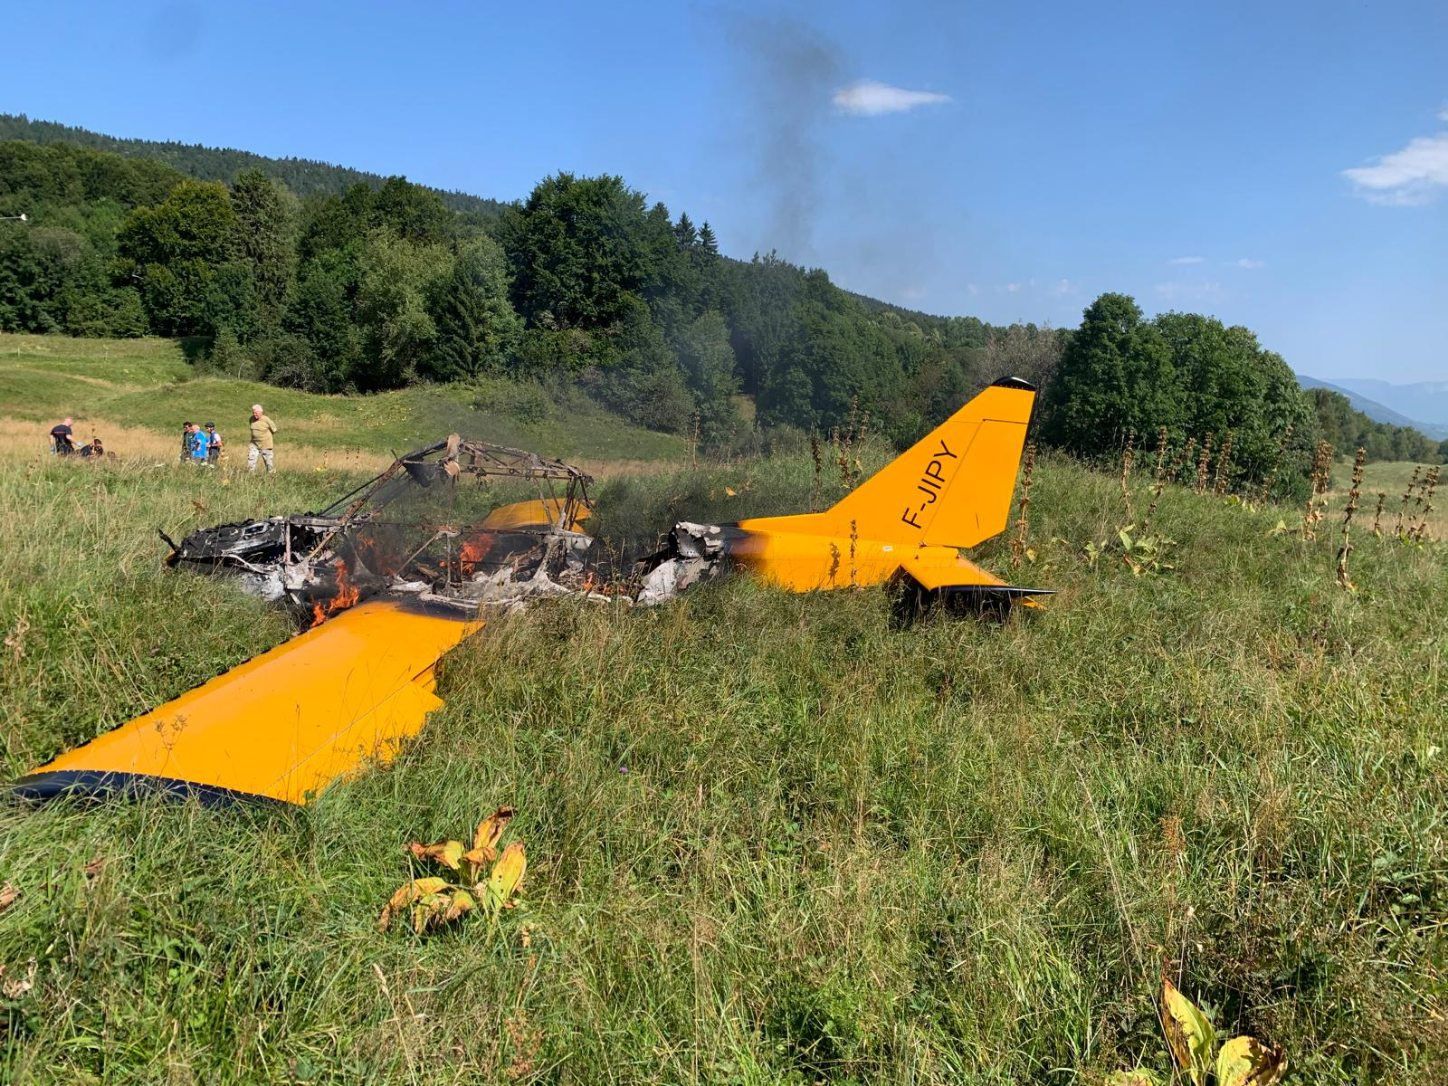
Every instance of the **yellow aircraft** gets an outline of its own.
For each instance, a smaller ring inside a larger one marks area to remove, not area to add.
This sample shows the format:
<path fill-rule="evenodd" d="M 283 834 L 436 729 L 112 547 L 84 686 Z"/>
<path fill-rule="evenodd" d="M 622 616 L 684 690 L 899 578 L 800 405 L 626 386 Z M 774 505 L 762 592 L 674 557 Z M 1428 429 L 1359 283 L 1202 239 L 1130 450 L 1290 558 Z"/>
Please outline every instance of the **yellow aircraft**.
<path fill-rule="evenodd" d="M 428 611 L 411 600 L 381 596 L 341 611 L 314 628 L 37 769 L 11 786 L 23 798 L 158 792 L 191 796 L 207 804 L 261 799 L 302 805 L 334 781 L 391 758 L 441 703 L 434 690 L 434 668 L 444 654 L 483 625 L 479 620 Z M 1005 529 L 1036 390 L 1026 382 L 1008 378 L 989 387 L 906 452 L 825 512 L 744 520 L 735 525 L 676 525 L 668 550 L 654 558 L 639 602 L 654 584 L 659 600 L 728 564 L 738 565 L 787 590 L 807 591 L 902 582 L 920 597 L 1006 602 L 1041 591 L 1012 587 L 959 554 Z M 495 510 L 492 529 L 504 530 L 550 523 L 565 515 L 565 505 L 541 500 Z M 587 512 L 567 511 L 565 530 L 574 531 Z"/>
<path fill-rule="evenodd" d="M 1035 396 L 1034 386 L 1011 377 L 991 385 L 924 438 L 825 512 L 743 520 L 731 526 L 677 524 L 659 564 L 724 560 L 750 570 L 771 583 L 797 592 L 901 582 L 923 602 L 961 596 L 980 601 L 1005 601 L 1042 594 L 1044 590 L 1013 587 L 959 554 L 1000 533 L 1007 526 L 1016 479 Z"/>

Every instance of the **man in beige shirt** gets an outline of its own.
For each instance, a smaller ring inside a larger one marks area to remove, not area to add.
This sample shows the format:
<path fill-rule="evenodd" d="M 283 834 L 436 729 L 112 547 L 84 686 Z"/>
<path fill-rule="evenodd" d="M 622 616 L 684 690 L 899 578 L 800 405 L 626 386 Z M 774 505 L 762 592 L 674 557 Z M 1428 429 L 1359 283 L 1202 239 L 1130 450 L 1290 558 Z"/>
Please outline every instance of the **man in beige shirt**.
<path fill-rule="evenodd" d="M 264 412 L 262 405 L 253 404 L 250 425 L 250 440 L 247 459 L 247 471 L 254 471 L 259 456 L 264 463 L 268 474 L 274 470 L 274 444 L 273 435 L 277 432 L 277 428 Z"/>

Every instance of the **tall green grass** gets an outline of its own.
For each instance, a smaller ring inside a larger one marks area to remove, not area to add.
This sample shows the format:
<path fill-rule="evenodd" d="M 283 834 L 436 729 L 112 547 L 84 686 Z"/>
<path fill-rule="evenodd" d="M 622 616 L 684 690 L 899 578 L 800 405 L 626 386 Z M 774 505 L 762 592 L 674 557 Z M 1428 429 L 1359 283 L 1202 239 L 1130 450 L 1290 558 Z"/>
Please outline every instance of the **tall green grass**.
<path fill-rule="evenodd" d="M 34 989 L 0 1002 L 0 1076 L 9 1081 L 325 1082 L 1080 1083 L 1141 1061 L 1166 1069 L 1151 999 L 1163 968 L 1226 1029 L 1282 1042 L 1300 1083 L 1438 1083 L 1448 1078 L 1448 836 L 1447 576 L 1442 548 L 1359 538 L 1351 594 L 1334 585 L 1331 531 L 1312 544 L 1273 529 L 1294 510 L 1255 510 L 1169 488 L 1153 525 L 1169 570 L 1135 576 L 1112 543 L 1124 518 L 1118 481 L 1047 458 L 1036 470 L 1031 564 L 1010 571 L 1002 542 L 978 557 L 1018 582 L 1060 589 L 1044 609 L 999 623 L 936 617 L 901 629 L 882 591 L 792 596 L 738 578 L 706 586 L 659 610 L 559 603 L 493 622 L 444 662 L 444 707 L 398 762 L 331 789 L 307 810 L 278 817 L 150 804 L 0 810 L 0 876 L 22 894 L 0 917 L 0 962 L 11 979 L 35 962 Z M 4 659 L 0 691 L 6 767 L 14 773 L 282 637 L 281 619 L 222 584 L 160 571 L 150 525 L 314 504 L 328 486 L 301 476 L 222 487 L 178 473 L 76 472 L 63 463 L 0 478 L 0 629 L 31 625 Z M 458 835 L 501 802 L 515 804 L 530 863 L 523 910 L 426 939 L 373 929 L 377 909 L 406 874 L 405 841 Z M 600 527 L 626 537 L 632 511 L 723 519 L 811 504 L 811 466 L 794 458 L 605 486 Z"/>

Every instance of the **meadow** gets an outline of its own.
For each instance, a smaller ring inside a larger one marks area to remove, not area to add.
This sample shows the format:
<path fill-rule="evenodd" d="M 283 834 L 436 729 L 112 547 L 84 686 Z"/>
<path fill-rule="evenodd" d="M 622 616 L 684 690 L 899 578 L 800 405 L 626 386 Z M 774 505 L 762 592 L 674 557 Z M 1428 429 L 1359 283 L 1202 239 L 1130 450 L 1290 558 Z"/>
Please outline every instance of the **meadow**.
<path fill-rule="evenodd" d="M 1337 585 L 1338 504 L 1307 541 L 1298 508 L 1250 506 L 1169 486 L 1146 528 L 1147 485 L 1135 484 L 1129 516 L 1117 478 L 1048 456 L 1036 469 L 1027 549 L 1014 569 L 1007 535 L 975 556 L 1017 583 L 1058 589 L 1041 609 L 999 621 L 940 616 L 901 626 L 881 590 L 793 596 L 738 578 L 704 586 L 655 611 L 563 601 L 491 622 L 443 663 L 443 708 L 397 761 L 332 788 L 305 810 L 277 814 L 150 803 L 0 809 L 0 881 L 19 892 L 0 918 L 0 1079 L 10 1082 L 1094 1083 L 1139 1063 L 1168 1074 L 1152 999 L 1164 972 L 1211 1012 L 1221 1033 L 1250 1032 L 1285 1046 L 1297 1084 L 1431 1084 L 1448 1080 L 1448 672 L 1448 575 L 1443 544 L 1374 537 L 1358 514 L 1350 592 Z M 285 638 L 284 617 L 219 581 L 164 571 L 154 531 L 319 504 L 356 474 L 321 462 L 266 478 L 125 460 L 89 466 L 42 457 L 0 471 L 0 766 L 15 775 Z M 828 502 L 844 488 L 799 456 L 605 476 L 597 528 L 623 548 L 641 545 L 673 518 L 729 519 Z M 405 843 L 462 835 L 499 804 L 512 804 L 530 862 L 520 909 L 426 937 L 375 928 L 378 909 L 410 869 Z"/>
<path fill-rule="evenodd" d="M 347 463 L 357 467 L 386 465 L 394 456 L 463 430 L 470 436 L 508 446 L 548 450 L 550 454 L 596 464 L 679 458 L 686 451 L 684 439 L 630 426 L 577 393 L 549 392 L 537 385 L 484 378 L 465 386 L 421 386 L 364 397 L 331 396 L 286 389 L 206 371 L 190 364 L 181 341 L 154 338 L 114 340 L 0 333 L 0 455 L 30 458 L 48 449 L 48 429 L 63 416 L 75 417 L 77 436 L 85 442 L 98 433 L 120 457 L 171 460 L 177 456 L 181 423 L 214 421 L 236 456 L 243 453 L 251 403 L 261 402 L 279 427 L 278 455 L 300 453 L 302 466 Z"/>

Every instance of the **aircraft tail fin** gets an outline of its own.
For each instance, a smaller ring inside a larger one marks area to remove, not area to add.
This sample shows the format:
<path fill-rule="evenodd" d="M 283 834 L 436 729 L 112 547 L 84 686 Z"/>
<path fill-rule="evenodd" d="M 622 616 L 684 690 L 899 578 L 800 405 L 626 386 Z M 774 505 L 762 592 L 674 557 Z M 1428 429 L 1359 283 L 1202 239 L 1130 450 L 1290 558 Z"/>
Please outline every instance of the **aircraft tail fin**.
<path fill-rule="evenodd" d="M 1005 378 L 992 384 L 916 444 L 846 496 L 825 514 L 835 523 L 849 522 L 860 537 L 899 543 L 964 548 L 974 546 L 1006 529 L 1015 483 L 1036 392 L 1034 386 L 1017 378 Z"/>

